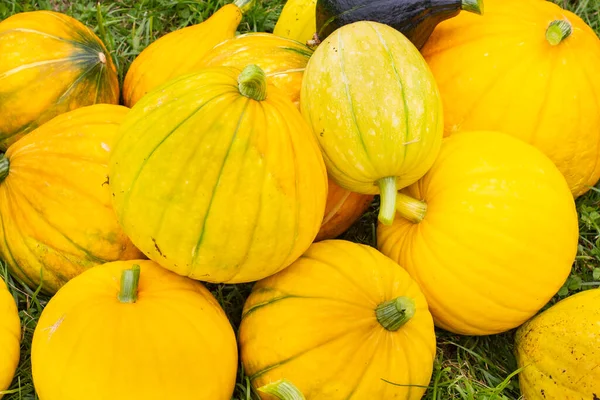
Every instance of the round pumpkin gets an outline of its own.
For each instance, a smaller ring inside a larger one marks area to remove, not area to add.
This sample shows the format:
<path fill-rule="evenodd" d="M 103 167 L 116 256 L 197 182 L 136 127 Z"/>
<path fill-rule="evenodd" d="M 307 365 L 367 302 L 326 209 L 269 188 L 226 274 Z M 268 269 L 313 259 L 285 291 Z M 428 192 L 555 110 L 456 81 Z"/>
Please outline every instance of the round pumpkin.
<path fill-rule="evenodd" d="M 444 107 L 445 136 L 463 130 L 496 130 L 508 133 L 539 148 L 554 162 L 565 177 L 574 196 L 583 194 L 600 179 L 600 76 L 596 71 L 600 63 L 600 41 L 595 33 L 581 18 L 550 1 L 528 0 L 486 0 L 484 16 L 463 12 L 458 16 L 439 24 L 422 51 L 437 81 Z"/>
<path fill-rule="evenodd" d="M 288 266 L 306 250 L 317 235 L 324 213 L 327 190 L 326 170 L 317 144 L 301 114 L 285 94 L 267 82 L 264 72 L 254 64 L 241 71 L 232 67 L 214 67 L 174 80 L 149 94 L 132 109 L 120 129 L 121 135 L 110 159 L 110 184 L 119 221 L 134 244 L 151 259 L 168 269 L 192 278 L 215 283 L 237 283 L 259 280 Z"/>
<path fill-rule="evenodd" d="M 0 353 L 3 355 L 0 358 L 0 398 L 3 397 L 2 392 L 9 388 L 12 381 L 20 359 L 20 346 L 21 334 L 20 330 L 21 326 L 17 307 L 14 299 L 7 289 L 4 279 L 0 278 Z"/>
<path fill-rule="evenodd" d="M 389 225 L 394 217 L 395 198 L 397 190 L 413 183 L 425 174 L 437 156 L 441 144 L 443 129 L 441 102 L 435 82 L 427 65 L 417 49 L 405 36 L 387 25 L 365 20 L 344 26 L 328 37 L 319 45 L 308 63 L 302 85 L 301 96 L 302 113 L 310 124 L 320 144 L 330 177 L 343 188 L 362 194 L 380 194 L 381 202 L 379 220 Z"/>
<path fill-rule="evenodd" d="M 253 0 L 235 0 L 234 2 L 223 6 L 207 19 L 200 23 L 182 28 L 166 34 L 154 41 L 139 54 L 133 61 L 128 70 L 123 83 L 123 99 L 126 106 L 133 107 L 144 95 L 172 79 L 197 71 L 206 53 L 223 41 L 234 37 L 244 12 L 251 6 Z"/>
<path fill-rule="evenodd" d="M 519 368 L 524 368 L 519 374 L 520 389 L 526 399 L 533 400 L 559 399 L 563 400 L 596 399 L 600 396 L 600 326 L 600 289 L 592 289 L 575 294 L 560 301 L 524 324 L 517 330 L 515 338 L 517 360 Z"/>
<path fill-rule="evenodd" d="M 287 0 L 283 8 L 272 33 L 278 36 L 285 37 L 305 43 L 313 39 L 316 33 L 316 8 L 317 0 Z"/>
<path fill-rule="evenodd" d="M 283 380 L 289 381 L 309 400 L 362 399 L 421 399 L 431 378 L 436 348 L 436 343 L 433 322 L 426 300 L 418 286 L 402 268 L 372 247 L 342 240 L 326 240 L 312 245 L 301 257 L 285 270 L 256 283 L 244 306 L 239 333 L 240 353 L 246 375 L 256 389 Z M 262 399 L 275 399 L 270 395 L 260 390 Z"/>
<path fill-rule="evenodd" d="M 241 69 L 252 62 L 263 69 L 267 77 L 267 81 L 282 90 L 296 106 L 300 108 L 300 94 L 302 81 L 305 68 L 312 54 L 312 50 L 298 42 L 266 33 L 248 33 L 225 41 L 214 48 L 203 58 L 202 67 L 229 66 Z M 346 190 L 337 185 L 333 180 L 328 179 L 328 195 L 324 218 L 316 240 L 332 239 L 344 232 L 365 212 L 373 199 L 373 195 L 363 195 Z"/>
<path fill-rule="evenodd" d="M 561 287 L 570 273 L 578 249 L 578 220 L 574 201 L 564 178 L 553 163 L 538 149 L 507 134 L 495 132 L 474 131 L 457 133 L 445 139 L 438 159 L 422 179 L 399 193 L 397 200 L 398 216 L 392 226 L 378 225 L 378 249 L 406 269 L 419 284 L 424 292 L 437 326 L 455 333 L 467 335 L 486 335 L 500 333 L 519 326 L 539 311 Z"/>
<path fill-rule="evenodd" d="M 43 293 L 53 294 L 66 282 L 86 269 L 105 262 L 142 257 L 141 253 L 136 249 L 119 226 L 111 202 L 111 195 L 108 185 L 108 159 L 118 127 L 128 113 L 128 109 L 122 106 L 98 104 L 77 109 L 58 116 L 41 126 L 12 145 L 0 160 L 0 257 L 7 262 L 10 271 L 34 290 L 41 284 Z"/>
<path fill-rule="evenodd" d="M 134 260 L 108 263 L 89 270 L 67 283 L 49 302 L 43 311 L 33 335 L 31 355 L 33 381 L 40 400 L 99 400 L 200 399 L 229 400 L 233 394 L 237 369 L 237 345 L 234 332 L 223 310 L 213 296 L 201 283 L 175 274 L 148 260 Z"/>
<path fill-rule="evenodd" d="M 116 69 L 107 50 L 99 38 L 91 30 L 75 19 L 64 14 L 51 11 L 31 11 L 14 15 L 0 22 L 0 101 L 0 150 L 4 151 L 21 137 L 56 116 L 80 107 L 101 103 L 119 104 L 119 87 Z"/>

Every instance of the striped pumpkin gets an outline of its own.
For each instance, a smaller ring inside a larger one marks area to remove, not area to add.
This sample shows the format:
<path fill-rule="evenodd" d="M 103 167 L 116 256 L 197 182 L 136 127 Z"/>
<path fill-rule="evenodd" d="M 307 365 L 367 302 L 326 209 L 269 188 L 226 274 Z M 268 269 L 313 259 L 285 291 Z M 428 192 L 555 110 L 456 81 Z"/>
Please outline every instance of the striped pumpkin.
<path fill-rule="evenodd" d="M 16 14 L 0 22 L 0 116 L 0 149 L 4 151 L 13 143 L 45 122 L 58 115 L 80 107 L 100 103 L 119 104 L 119 87 L 116 68 L 101 40 L 88 28 L 76 20 L 64 14 L 50 11 L 35 11 Z"/>

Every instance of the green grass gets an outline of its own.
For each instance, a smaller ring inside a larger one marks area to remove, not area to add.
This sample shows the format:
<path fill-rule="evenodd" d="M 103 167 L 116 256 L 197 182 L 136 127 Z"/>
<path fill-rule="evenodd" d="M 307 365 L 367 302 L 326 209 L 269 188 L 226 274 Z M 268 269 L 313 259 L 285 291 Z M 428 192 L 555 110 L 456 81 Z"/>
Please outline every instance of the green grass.
<path fill-rule="evenodd" d="M 226 2 L 222 0 L 124 0 L 112 2 L 53 0 L 38 1 L 4 0 L 0 3 L 0 20 L 18 12 L 42 9 L 53 9 L 73 16 L 93 29 L 106 44 L 118 67 L 121 81 L 132 59 L 151 42 L 165 33 L 204 20 Z M 513 332 L 487 337 L 460 337 L 437 329 L 438 349 L 433 376 L 425 400 L 489 400 L 520 399 L 518 381 L 515 375 L 517 367 L 513 353 Z M 578 291 L 599 285 L 600 278 L 600 190 L 593 190 L 576 201 L 580 217 L 580 243 L 578 256 L 571 276 L 559 293 L 549 304 Z M 10 400 L 37 399 L 31 379 L 30 350 L 31 338 L 38 318 L 48 298 L 38 295 L 10 277 L 5 267 L 0 267 L 0 273 L 6 280 L 18 304 L 23 328 L 23 336 L 21 362 L 14 381 L 5 399 Z M 284 0 L 257 0 L 257 6 L 245 15 L 239 31 L 272 31 Z M 226 311 L 234 327 L 238 326 L 244 301 L 252 285 L 208 285 Z M 375 224 L 378 204 L 376 199 L 370 210 L 340 238 L 375 246 Z M 573 10 L 598 32 L 600 28 L 600 0 L 555 0 L 561 6 Z M 240 365 L 234 400 L 258 399 L 253 393 Z"/>

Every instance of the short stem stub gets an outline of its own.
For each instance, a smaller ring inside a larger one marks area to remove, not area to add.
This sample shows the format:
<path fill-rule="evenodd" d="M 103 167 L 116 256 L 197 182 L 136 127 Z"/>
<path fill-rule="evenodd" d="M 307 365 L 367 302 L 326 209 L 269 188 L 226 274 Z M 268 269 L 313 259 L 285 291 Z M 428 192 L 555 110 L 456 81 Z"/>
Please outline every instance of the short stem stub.
<path fill-rule="evenodd" d="M 391 331 L 395 331 L 397 330 L 406 323 L 415 315 L 416 309 L 414 300 L 408 297 L 401 296 L 395 299 L 379 304 L 376 309 L 376 314 L 378 322 L 387 330 Z"/>
<path fill-rule="evenodd" d="M 551 44 L 549 45 L 555 46 L 559 44 L 564 40 L 570 36 L 572 32 L 572 26 L 570 22 L 566 20 L 555 20 L 550 23 L 546 31 L 546 40 Z"/>
<path fill-rule="evenodd" d="M 243 12 L 241 13 L 245 13 L 249 10 L 254 7 L 255 0 L 236 0 L 232 3 L 234 4 Z"/>
<path fill-rule="evenodd" d="M 140 273 L 140 265 L 134 264 L 131 269 L 127 269 L 122 272 L 121 277 L 120 290 L 118 296 L 119 301 L 122 303 L 135 303 L 138 298 L 138 289 Z"/>
<path fill-rule="evenodd" d="M 258 388 L 259 391 L 270 394 L 276 397 L 281 400 L 305 400 L 305 398 L 301 391 L 294 385 L 286 379 L 281 380 L 277 381 Z"/>
<path fill-rule="evenodd" d="M 462 0 L 462 7 L 461 5 L 462 10 L 480 15 L 482 15 L 484 11 L 484 5 L 483 0 Z"/>
<path fill-rule="evenodd" d="M 238 78 L 238 86 L 241 94 L 257 101 L 264 101 L 267 97 L 267 80 L 266 75 L 260 67 L 254 64 L 252 64 L 245 67 Z"/>
<path fill-rule="evenodd" d="M 106 56 L 103 52 L 99 52 L 98 55 L 99 59 L 102 64 L 106 64 L 107 60 Z"/>
<path fill-rule="evenodd" d="M 8 158 L 4 155 L 2 155 L 0 159 L 0 183 L 3 182 L 8 175 L 9 174 L 10 162 Z"/>
<path fill-rule="evenodd" d="M 411 197 L 407 195 L 402 193 L 398 193 L 396 199 L 396 210 L 399 214 L 401 216 L 411 222 L 416 224 L 421 222 L 424 218 L 426 214 L 427 210 L 427 204 L 423 201 L 418 200 Z"/>
<path fill-rule="evenodd" d="M 385 225 L 391 225 L 394 221 L 396 210 L 396 206 L 397 186 L 396 177 L 387 177 L 380 179 L 377 183 L 380 190 L 380 206 L 378 218 L 381 223 Z"/>

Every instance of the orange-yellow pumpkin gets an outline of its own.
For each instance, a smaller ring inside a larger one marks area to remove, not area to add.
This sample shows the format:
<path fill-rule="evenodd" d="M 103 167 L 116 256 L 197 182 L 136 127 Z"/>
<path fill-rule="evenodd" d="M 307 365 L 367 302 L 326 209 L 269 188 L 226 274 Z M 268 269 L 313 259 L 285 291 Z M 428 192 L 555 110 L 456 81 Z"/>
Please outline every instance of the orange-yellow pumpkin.
<path fill-rule="evenodd" d="M 14 299 L 7 289 L 4 279 L 0 278 L 0 373 L 0 398 L 3 397 L 2 392 L 9 388 L 20 359 L 20 340 L 21 336 L 20 327 L 20 321 L 17 308 Z"/>
<path fill-rule="evenodd" d="M 238 354 L 235 334 L 223 310 L 213 296 L 201 283 L 175 274 L 147 260 L 108 263 L 89 270 L 70 281 L 52 298 L 43 311 L 33 336 L 31 355 L 33 381 L 40 400 L 107 400 L 192 399 L 229 400 L 232 396 L 236 378 Z"/>
<path fill-rule="evenodd" d="M 464 130 L 496 130 L 508 133 L 541 149 L 558 167 L 565 177 L 574 196 L 583 194 L 600 179 L 600 75 L 597 70 L 600 63 L 600 41 L 594 31 L 578 16 L 549 1 L 531 0 L 485 0 L 485 13 L 481 16 L 466 12 L 439 24 L 422 51 L 437 81 L 443 102 L 445 135 Z"/>
<path fill-rule="evenodd" d="M 399 193 L 396 205 L 399 214 L 392 226 L 378 225 L 378 248 L 408 271 L 424 291 L 437 326 L 456 333 L 468 335 L 485 335 L 503 332 L 519 326 L 539 311 L 561 287 L 571 270 L 578 248 L 578 220 L 574 201 L 564 178 L 554 164 L 538 149 L 507 134 L 495 132 L 458 132 L 445 139 L 439 156 L 433 166 L 422 179 Z"/>
<path fill-rule="evenodd" d="M 0 160 L 0 257 L 8 263 L 9 271 L 34 289 L 42 282 L 42 291 L 51 294 L 69 280 L 86 269 L 105 262 L 141 257 L 141 253 L 137 250 L 119 227 L 111 202 L 111 195 L 108 184 L 108 158 L 119 126 L 129 111 L 124 106 L 98 104 L 77 109 L 54 118 L 12 145 Z"/>
<path fill-rule="evenodd" d="M 16 14 L 0 22 L 0 116 L 0 150 L 4 151 L 18 139 L 59 114 L 84 106 L 100 103 L 119 104 L 119 87 L 116 69 L 107 50 L 99 38 L 91 30 L 75 19 L 64 14 L 50 11 L 33 11 Z"/>
<path fill-rule="evenodd" d="M 403 269 L 372 247 L 341 240 L 329 240 L 315 243 L 291 266 L 280 272 L 256 283 L 244 307 L 239 334 L 239 342 L 244 371 L 256 389 L 284 380 L 289 381 L 309 400 L 372 399 L 397 399 L 414 400 L 421 399 L 430 380 L 436 348 L 433 321 L 425 298 L 419 287 Z M 276 399 L 272 395 L 259 390 L 262 399 Z"/>
<path fill-rule="evenodd" d="M 130 66 L 123 82 L 123 94 L 124 104 L 129 107 L 133 107 L 144 95 L 170 80 L 186 74 L 196 72 L 205 55 L 216 45 L 228 39 L 233 38 L 244 13 L 253 4 L 253 0 L 235 0 L 234 2 L 223 6 L 206 20 L 200 23 L 171 32 L 154 41 L 137 56 Z"/>

